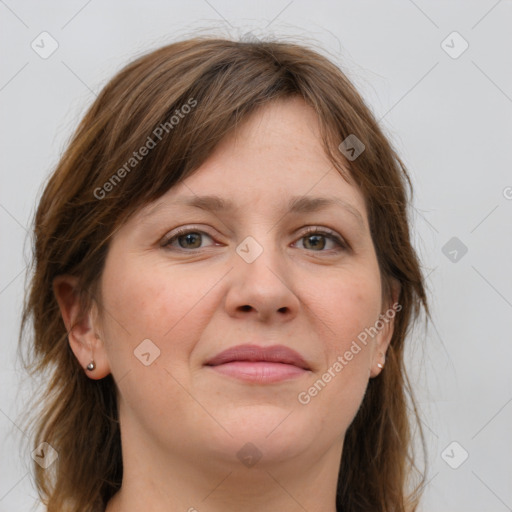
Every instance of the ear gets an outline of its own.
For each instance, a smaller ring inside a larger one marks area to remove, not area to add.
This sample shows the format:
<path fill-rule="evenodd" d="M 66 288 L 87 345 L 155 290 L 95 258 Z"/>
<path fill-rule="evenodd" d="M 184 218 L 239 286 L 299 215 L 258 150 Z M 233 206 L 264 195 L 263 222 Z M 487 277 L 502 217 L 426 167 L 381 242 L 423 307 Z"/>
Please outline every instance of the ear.
<path fill-rule="evenodd" d="M 60 275 L 53 280 L 53 290 L 59 306 L 64 323 L 68 332 L 68 340 L 72 351 L 88 377 L 94 380 L 102 379 L 110 373 L 110 369 L 104 343 L 99 337 L 94 324 L 97 310 L 95 305 L 84 315 L 80 318 L 78 283 L 78 278 L 67 275 Z M 87 366 L 93 360 L 96 366 L 92 371 L 87 370 Z"/>
<path fill-rule="evenodd" d="M 391 297 L 389 301 L 383 302 L 383 309 L 379 318 L 380 322 L 378 325 L 380 328 L 375 338 L 374 350 L 372 354 L 370 373 L 371 378 L 378 376 L 383 369 L 378 366 L 380 364 L 385 366 L 385 356 L 393 335 L 396 316 L 402 308 L 398 301 L 400 296 L 401 286 L 397 280 L 393 280 L 390 293 Z"/>

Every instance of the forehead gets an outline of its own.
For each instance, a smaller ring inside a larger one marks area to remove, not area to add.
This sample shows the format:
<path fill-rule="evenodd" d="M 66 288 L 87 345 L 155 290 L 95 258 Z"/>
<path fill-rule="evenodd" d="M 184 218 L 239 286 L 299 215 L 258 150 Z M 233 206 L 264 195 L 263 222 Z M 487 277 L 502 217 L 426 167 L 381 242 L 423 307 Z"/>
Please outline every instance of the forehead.
<path fill-rule="evenodd" d="M 292 98 L 265 105 L 251 115 L 217 146 L 208 159 L 190 175 L 140 212 L 141 216 L 146 219 L 167 205 L 199 207 L 210 211 L 227 211 L 233 214 L 251 213 L 251 208 L 271 213 L 293 211 L 307 213 L 337 205 L 345 209 L 361 224 L 365 224 L 366 211 L 364 197 L 352 180 L 348 182 L 333 165 L 327 155 L 321 138 L 319 120 L 314 110 L 301 99 Z M 346 168 L 344 174 L 351 175 Z"/>

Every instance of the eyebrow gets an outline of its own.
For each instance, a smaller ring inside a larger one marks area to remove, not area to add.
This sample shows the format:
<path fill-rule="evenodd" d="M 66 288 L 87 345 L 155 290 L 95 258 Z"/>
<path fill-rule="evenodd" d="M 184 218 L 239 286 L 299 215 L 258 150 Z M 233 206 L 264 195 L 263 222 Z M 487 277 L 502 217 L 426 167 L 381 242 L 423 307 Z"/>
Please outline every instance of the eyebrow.
<path fill-rule="evenodd" d="M 332 196 L 328 197 L 293 196 L 288 203 L 287 213 L 311 213 L 328 209 L 334 206 L 340 207 L 351 214 L 364 229 L 365 224 L 363 217 L 357 208 L 340 198 Z M 178 205 L 196 208 L 211 212 L 219 212 L 223 211 L 230 212 L 234 212 L 238 209 L 233 201 L 222 198 L 216 195 L 196 196 L 182 196 L 173 201 L 170 205 Z M 144 217 L 150 217 L 167 204 L 162 202 L 156 205 Z"/>

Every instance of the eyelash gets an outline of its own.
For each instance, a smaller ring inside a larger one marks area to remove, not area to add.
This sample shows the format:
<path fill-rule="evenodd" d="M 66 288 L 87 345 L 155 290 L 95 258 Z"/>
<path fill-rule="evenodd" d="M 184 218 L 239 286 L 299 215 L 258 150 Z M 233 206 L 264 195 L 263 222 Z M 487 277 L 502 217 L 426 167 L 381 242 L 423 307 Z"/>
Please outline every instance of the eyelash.
<path fill-rule="evenodd" d="M 326 252 L 328 253 L 334 251 L 346 250 L 349 248 L 348 244 L 333 231 L 327 228 L 321 228 L 310 226 L 305 231 L 299 238 L 298 241 L 313 235 L 320 235 L 334 242 L 339 247 L 332 249 L 315 251 L 310 249 L 304 249 L 313 252 Z M 172 236 L 165 239 L 161 244 L 163 248 L 184 252 L 194 252 L 204 248 L 187 249 L 181 248 L 174 248 L 170 246 L 172 242 L 185 235 L 192 233 L 209 236 L 213 241 L 213 237 L 207 233 L 201 230 L 193 228 L 179 228 Z"/>

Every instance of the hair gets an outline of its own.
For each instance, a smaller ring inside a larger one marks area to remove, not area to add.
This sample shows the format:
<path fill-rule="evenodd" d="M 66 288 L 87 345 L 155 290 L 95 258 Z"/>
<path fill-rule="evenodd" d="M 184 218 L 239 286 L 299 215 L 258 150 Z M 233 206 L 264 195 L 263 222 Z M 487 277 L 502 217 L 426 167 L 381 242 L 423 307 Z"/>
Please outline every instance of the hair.
<path fill-rule="evenodd" d="M 293 97 L 302 98 L 318 115 L 323 145 L 331 162 L 346 180 L 352 179 L 363 193 L 385 297 L 390 298 L 392 283 L 400 283 L 399 304 L 384 371 L 370 381 L 360 407 L 346 433 L 338 476 L 336 506 L 344 512 L 411 512 L 418 507 L 425 476 L 417 467 L 412 426 L 417 425 L 426 465 L 425 439 L 404 361 L 404 341 L 423 309 L 430 316 L 420 263 L 410 240 L 408 205 L 413 192 L 407 170 L 354 86 L 333 61 L 310 47 L 289 41 L 239 41 L 203 36 L 170 44 L 135 59 L 108 82 L 85 115 L 42 192 L 33 220 L 33 252 L 31 273 L 22 312 L 19 349 L 25 349 L 24 366 L 30 376 L 48 374 L 38 400 L 42 407 L 31 418 L 34 448 L 45 441 L 60 453 L 57 461 L 47 470 L 33 463 L 38 494 L 49 512 L 89 512 L 103 510 L 111 497 L 121 488 L 123 469 L 116 389 L 112 375 L 96 381 L 88 378 L 70 348 L 68 336 L 52 286 L 55 276 L 66 274 L 76 276 L 82 316 L 95 303 L 101 305 L 99 282 L 111 239 L 128 218 L 194 172 L 237 125 L 264 104 Z M 352 133 L 365 145 L 364 152 L 349 162 L 337 147 Z M 135 161 L 134 152 L 145 146 L 151 150 Z"/>

